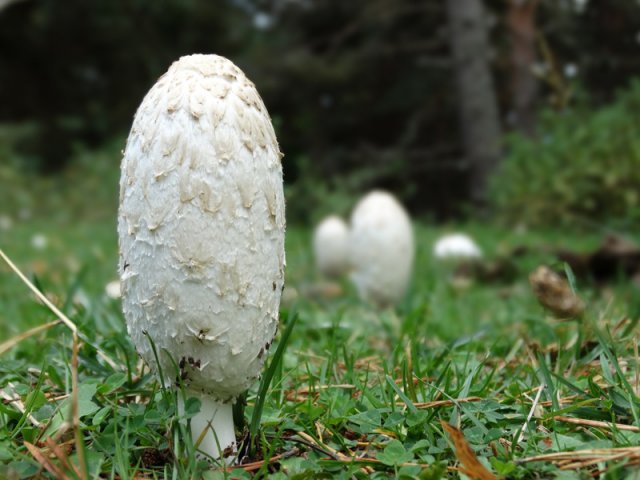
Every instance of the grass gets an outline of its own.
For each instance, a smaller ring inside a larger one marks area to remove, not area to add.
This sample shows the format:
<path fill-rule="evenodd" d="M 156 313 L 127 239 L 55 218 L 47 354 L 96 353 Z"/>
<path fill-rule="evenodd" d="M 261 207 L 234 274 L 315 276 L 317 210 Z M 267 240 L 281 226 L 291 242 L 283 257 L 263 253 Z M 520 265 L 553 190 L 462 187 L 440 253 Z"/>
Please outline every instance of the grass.
<path fill-rule="evenodd" d="M 188 406 L 180 418 L 175 400 L 142 365 L 126 333 L 119 302 L 105 295 L 105 285 L 116 276 L 116 241 L 113 215 L 80 223 L 40 216 L 0 232 L 0 246 L 47 296 L 78 326 L 80 340 L 64 324 L 49 324 L 56 319 L 3 264 L 0 269 L 0 342 L 10 342 L 0 360 L 0 478 L 246 478 L 269 475 L 273 478 L 457 478 L 464 465 L 456 443 L 440 422 L 458 426 L 483 465 L 499 476 L 514 478 L 628 478 L 640 463 L 640 421 L 637 293 L 624 281 L 602 289 L 578 280 L 576 286 L 589 305 L 582 322 L 560 322 L 548 317 L 533 298 L 525 277 L 539 263 L 552 261 L 544 252 L 517 258 L 513 280 L 460 286 L 451 282 L 451 266 L 435 263 L 429 253 L 433 240 L 447 227 L 416 226 L 418 254 L 412 289 L 397 309 L 380 312 L 360 303 L 348 282 L 340 283 L 341 295 L 328 297 L 329 289 L 318 288 L 308 247 L 310 231 L 290 225 L 287 234 L 287 301 L 283 303 L 281 335 L 295 308 L 297 321 L 285 349 L 277 349 L 281 361 L 268 364 L 269 389 L 259 389 L 257 383 L 246 397 L 244 432 L 253 418 L 254 452 L 243 465 L 228 472 L 197 459 L 184 423 L 198 405 Z M 559 244 L 584 249 L 597 244 L 598 236 L 560 232 L 518 232 L 489 225 L 471 224 L 462 227 L 476 237 L 490 257 L 517 245 Z M 47 245 L 39 250 L 32 246 L 34 234 L 45 235 Z M 24 339 L 18 335 L 46 323 L 51 325 Z M 115 361 L 111 366 L 97 355 L 96 346 Z"/>

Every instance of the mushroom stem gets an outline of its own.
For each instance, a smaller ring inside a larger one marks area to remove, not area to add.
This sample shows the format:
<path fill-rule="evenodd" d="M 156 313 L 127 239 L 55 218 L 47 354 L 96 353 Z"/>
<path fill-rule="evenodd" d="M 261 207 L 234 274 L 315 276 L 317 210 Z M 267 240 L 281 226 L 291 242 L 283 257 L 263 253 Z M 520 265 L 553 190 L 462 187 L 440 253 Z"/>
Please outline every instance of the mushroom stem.
<path fill-rule="evenodd" d="M 231 402 L 224 403 L 217 401 L 207 394 L 187 390 L 185 393 L 187 398 L 192 397 L 198 398 L 201 402 L 201 407 L 199 412 L 191 418 L 191 433 L 193 442 L 197 450 L 210 456 L 215 459 L 223 459 L 228 465 L 233 461 L 234 455 L 223 457 L 225 449 L 231 447 L 234 452 L 236 448 L 236 439 L 233 418 L 233 406 Z M 184 412 L 183 396 L 179 394 L 179 409 Z"/>

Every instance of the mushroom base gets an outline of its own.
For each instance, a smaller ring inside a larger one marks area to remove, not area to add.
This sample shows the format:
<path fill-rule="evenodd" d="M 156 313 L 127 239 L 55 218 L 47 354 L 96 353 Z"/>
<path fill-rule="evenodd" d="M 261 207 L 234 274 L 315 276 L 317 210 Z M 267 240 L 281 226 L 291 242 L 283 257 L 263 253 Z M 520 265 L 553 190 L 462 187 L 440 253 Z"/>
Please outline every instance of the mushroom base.
<path fill-rule="evenodd" d="M 193 397 L 198 398 L 201 402 L 201 411 L 190 419 L 192 440 L 198 451 L 214 459 L 223 460 L 227 464 L 231 464 L 235 458 L 236 448 L 236 440 L 233 419 L 233 402 L 222 403 L 205 394 L 189 390 L 184 391 L 186 398 Z M 184 395 L 178 394 L 178 407 L 180 414 L 184 414 Z"/>

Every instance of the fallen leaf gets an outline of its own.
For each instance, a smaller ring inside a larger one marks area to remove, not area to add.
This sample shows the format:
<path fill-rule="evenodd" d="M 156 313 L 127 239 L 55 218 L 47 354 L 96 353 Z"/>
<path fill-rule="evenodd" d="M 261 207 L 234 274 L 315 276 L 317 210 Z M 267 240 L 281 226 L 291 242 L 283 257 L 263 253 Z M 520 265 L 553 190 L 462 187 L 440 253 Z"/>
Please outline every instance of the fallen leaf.
<path fill-rule="evenodd" d="M 69 480 L 69 477 L 64 473 L 60 467 L 55 464 L 49 459 L 36 447 L 32 444 L 25 441 L 24 445 L 31 454 L 36 461 L 50 473 L 56 478 L 62 480 Z"/>
<path fill-rule="evenodd" d="M 462 432 L 446 422 L 440 421 L 443 428 L 447 431 L 454 443 L 456 457 L 462 465 L 460 471 L 471 478 L 481 480 L 497 480 L 497 477 L 484 466 L 477 458 L 474 452 L 466 440 Z"/>
<path fill-rule="evenodd" d="M 533 291 L 541 305 L 550 311 L 559 318 L 565 319 L 578 317 L 585 311 L 585 305 L 582 299 L 573 292 L 568 283 L 567 280 L 546 266 L 542 265 L 529 275 L 529 281 Z"/>

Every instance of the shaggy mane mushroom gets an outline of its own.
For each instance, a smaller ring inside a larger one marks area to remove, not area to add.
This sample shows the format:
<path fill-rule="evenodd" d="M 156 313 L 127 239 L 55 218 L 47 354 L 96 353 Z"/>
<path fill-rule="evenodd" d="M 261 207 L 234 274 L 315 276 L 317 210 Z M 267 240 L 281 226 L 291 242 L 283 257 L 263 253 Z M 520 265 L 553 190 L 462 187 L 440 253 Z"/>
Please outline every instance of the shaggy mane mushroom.
<path fill-rule="evenodd" d="M 201 411 L 191 419 L 192 436 L 200 451 L 216 459 L 236 444 L 231 404 L 260 374 L 266 352 L 277 329 L 280 299 L 284 278 L 284 234 L 285 224 L 281 156 L 270 118 L 257 90 L 240 69 L 230 61 L 217 55 L 190 55 L 176 60 L 146 95 L 136 113 L 122 161 L 118 226 L 123 309 L 129 333 L 142 357 L 153 369 L 164 374 L 164 381 L 175 387 L 184 385 L 187 396 L 199 398 Z M 152 342 L 158 354 L 159 366 L 152 350 Z"/>

